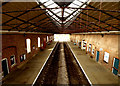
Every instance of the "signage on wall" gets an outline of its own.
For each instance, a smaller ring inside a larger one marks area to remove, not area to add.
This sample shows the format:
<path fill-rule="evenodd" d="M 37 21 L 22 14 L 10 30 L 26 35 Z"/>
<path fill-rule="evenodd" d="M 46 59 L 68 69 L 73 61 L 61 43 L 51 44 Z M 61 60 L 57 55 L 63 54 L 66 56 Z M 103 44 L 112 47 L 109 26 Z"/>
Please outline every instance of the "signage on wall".
<path fill-rule="evenodd" d="M 89 44 L 89 52 L 91 52 L 91 44 Z"/>
<path fill-rule="evenodd" d="M 94 56 L 94 50 L 95 48 L 93 44 L 92 49 L 92 53 Z"/>
<path fill-rule="evenodd" d="M 82 47 L 80 48 L 85 49 L 86 49 L 86 44 L 88 43 L 84 41 L 86 40 L 83 40 L 81 45 Z"/>
<path fill-rule="evenodd" d="M 104 61 L 108 63 L 109 59 L 109 53 L 105 52 L 104 55 Z"/>
<path fill-rule="evenodd" d="M 83 49 L 86 49 L 86 42 L 84 40 L 83 45 Z"/>

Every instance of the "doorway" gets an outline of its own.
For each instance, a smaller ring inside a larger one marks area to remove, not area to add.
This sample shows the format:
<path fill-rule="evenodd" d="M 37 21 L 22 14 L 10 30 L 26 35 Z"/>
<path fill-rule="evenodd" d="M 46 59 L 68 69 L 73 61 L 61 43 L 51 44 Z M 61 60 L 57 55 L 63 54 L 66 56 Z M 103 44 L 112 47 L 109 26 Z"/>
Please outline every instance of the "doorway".
<path fill-rule="evenodd" d="M 80 49 L 81 47 L 81 42 L 78 43 L 79 47 Z"/>
<path fill-rule="evenodd" d="M 114 58 L 112 71 L 116 76 L 118 73 L 119 63 L 119 59 L 115 58 Z"/>
<path fill-rule="evenodd" d="M 96 60 L 98 63 L 99 59 L 99 51 L 96 51 Z"/>
<path fill-rule="evenodd" d="M 3 58 L 5 59 L 2 59 L 2 69 L 4 77 L 9 73 L 8 63 L 7 58 Z"/>

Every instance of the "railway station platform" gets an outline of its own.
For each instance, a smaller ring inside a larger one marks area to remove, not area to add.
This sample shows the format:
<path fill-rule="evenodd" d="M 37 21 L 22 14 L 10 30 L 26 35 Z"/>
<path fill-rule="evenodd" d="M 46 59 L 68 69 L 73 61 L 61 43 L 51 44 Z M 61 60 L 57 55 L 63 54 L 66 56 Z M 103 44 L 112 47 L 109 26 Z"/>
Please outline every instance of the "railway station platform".
<path fill-rule="evenodd" d="M 118 84 L 118 77 L 114 75 L 113 74 L 113 73 L 108 70 L 103 66 L 97 63 L 97 62 L 90 58 L 90 56 L 84 51 L 79 48 L 71 42 L 68 42 L 68 44 L 72 51 L 74 55 L 77 59 L 82 68 L 86 75 L 90 83 L 90 84 L 97 85 L 109 85 L 113 86 L 114 83 L 114 85 Z M 34 80 L 35 82 L 37 78 L 36 78 L 40 72 L 43 68 L 43 67 L 45 64 L 47 60 L 47 59 L 51 53 L 56 43 L 54 42 L 53 42 L 49 45 L 47 45 L 45 50 L 41 51 L 35 56 L 20 68 L 13 72 L 12 72 L 9 74 L 7 76 L 3 81 L 3 84 L 30 84 L 30 85 L 34 83 Z"/>
<path fill-rule="evenodd" d="M 119 86 L 117 85 L 118 83 L 118 76 L 113 75 L 113 73 L 108 70 L 102 65 L 101 65 L 94 60 L 90 58 L 90 56 L 84 51 L 79 48 L 77 48 L 79 47 L 75 45 L 71 42 L 68 42 L 68 44 L 71 49 L 71 50 L 74 54 L 74 55 L 77 59 L 77 60 L 82 67 L 82 68 L 87 76 L 89 80 L 91 83 L 91 84 L 96 85 L 104 85 L 102 86 L 106 85 L 110 86 L 108 85 L 112 86 L 116 85 Z"/>
<path fill-rule="evenodd" d="M 57 42 L 52 42 L 51 44 L 46 46 L 45 50 L 41 51 L 35 56 L 25 64 L 23 66 L 7 75 L 3 81 L 3 84 L 19 84 L 17 85 L 26 84 L 30 84 L 30 85 L 34 83 L 34 81 L 36 78 L 39 72 L 42 70 L 43 66 L 47 60 L 47 59 L 52 51 L 56 43 Z"/>

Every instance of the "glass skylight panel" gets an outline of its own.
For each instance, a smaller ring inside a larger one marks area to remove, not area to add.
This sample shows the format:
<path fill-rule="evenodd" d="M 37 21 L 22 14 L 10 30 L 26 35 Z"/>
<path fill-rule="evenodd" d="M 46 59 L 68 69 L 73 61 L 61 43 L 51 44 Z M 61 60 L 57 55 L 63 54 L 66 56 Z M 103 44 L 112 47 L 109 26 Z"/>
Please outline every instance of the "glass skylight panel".
<path fill-rule="evenodd" d="M 69 18 L 71 18 L 69 19 L 73 18 L 73 16 L 72 14 Z"/>
<path fill-rule="evenodd" d="M 57 9 L 52 12 L 56 13 L 61 12 L 63 11 L 61 9 Z"/>
<path fill-rule="evenodd" d="M 69 14 L 65 12 L 64 11 L 64 16 L 62 17 L 67 17 Z"/>
<path fill-rule="evenodd" d="M 85 8 L 86 6 L 87 5 L 83 5 L 82 8 Z"/>
<path fill-rule="evenodd" d="M 57 16 L 62 17 L 62 13 L 60 12 L 56 14 Z"/>
<path fill-rule="evenodd" d="M 48 8 L 54 8 L 58 7 L 58 5 L 54 3 L 53 4 L 48 6 Z"/>
<path fill-rule="evenodd" d="M 53 16 L 51 15 L 54 15 L 49 11 L 48 10 L 49 15 Z"/>
<path fill-rule="evenodd" d="M 59 18 L 58 21 L 61 21 Z"/>
<path fill-rule="evenodd" d="M 83 3 L 80 2 L 80 1 L 76 0 L 73 1 L 73 3 L 78 5 L 81 6 Z M 82 0 L 81 1 L 82 1 Z"/>
<path fill-rule="evenodd" d="M 66 21 L 63 21 L 63 23 L 66 23 Z"/>
<path fill-rule="evenodd" d="M 47 0 L 38 0 L 42 3 L 49 1 Z"/>
<path fill-rule="evenodd" d="M 79 12 L 77 11 L 74 13 L 73 14 L 74 16 Z"/>
<path fill-rule="evenodd" d="M 67 21 L 71 18 L 70 17 L 65 20 Z"/>
<path fill-rule="evenodd" d="M 72 22 L 68 20 L 71 20 L 73 17 L 73 15 L 72 15 L 66 19 L 66 21 L 70 22 Z"/>
<path fill-rule="evenodd" d="M 50 6 L 54 4 L 55 3 L 50 3 L 52 4 L 47 5 L 47 9 L 49 5 Z"/>
<path fill-rule="evenodd" d="M 89 0 L 77 0 L 80 2 L 87 2 Z"/>
<path fill-rule="evenodd" d="M 79 6 L 72 3 L 67 7 L 69 7 L 78 8 Z"/>
<path fill-rule="evenodd" d="M 62 23 L 62 21 L 59 22 Z"/>
<path fill-rule="evenodd" d="M 56 19 L 57 20 L 59 19 L 54 15 L 52 17 Z"/>
<path fill-rule="evenodd" d="M 66 8 L 65 8 L 65 11 L 71 14 L 71 13 L 74 11 Z"/>
<path fill-rule="evenodd" d="M 70 14 L 72 14 L 67 12 L 67 11 L 64 11 L 65 13 Z"/>
<path fill-rule="evenodd" d="M 51 17 L 54 21 L 58 21 L 54 23 L 56 23 L 60 22 L 53 17 Z"/>
<path fill-rule="evenodd" d="M 82 6 L 83 9 L 86 5 L 82 5 L 84 4 L 81 2 L 85 2 L 89 0 L 75 0 L 67 7 L 71 7 L 70 8 L 66 8 L 64 9 L 64 13 L 63 17 L 69 17 L 64 21 L 63 22 L 64 24 L 68 26 L 71 22 L 72 24 L 72 22 L 76 17 L 77 16 L 79 15 L 81 10 L 80 9 L 78 10 L 73 8 L 78 8 Z M 57 26 L 61 26 L 62 20 L 58 17 L 62 17 L 62 8 L 60 8 L 60 6 L 56 4 L 53 0 L 36 0 L 39 1 L 47 8 L 59 8 L 57 9 L 46 9 L 46 11 L 49 15 L 47 16 L 51 16 L 51 19 L 53 19 L 53 22 L 54 20 Z"/>
<path fill-rule="evenodd" d="M 54 2 L 50 0 L 51 1 L 49 1 L 44 4 L 46 7 Z"/>

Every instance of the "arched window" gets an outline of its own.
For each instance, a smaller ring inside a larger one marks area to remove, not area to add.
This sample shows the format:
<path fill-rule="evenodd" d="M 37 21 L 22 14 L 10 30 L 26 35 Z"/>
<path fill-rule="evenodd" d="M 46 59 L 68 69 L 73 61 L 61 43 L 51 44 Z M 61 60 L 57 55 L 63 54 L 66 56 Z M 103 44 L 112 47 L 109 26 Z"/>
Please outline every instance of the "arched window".
<path fill-rule="evenodd" d="M 26 39 L 27 49 L 27 53 L 30 53 L 31 51 L 31 41 L 28 37 L 28 39 Z"/>
<path fill-rule="evenodd" d="M 38 37 L 38 47 L 40 47 L 40 37 Z"/>

